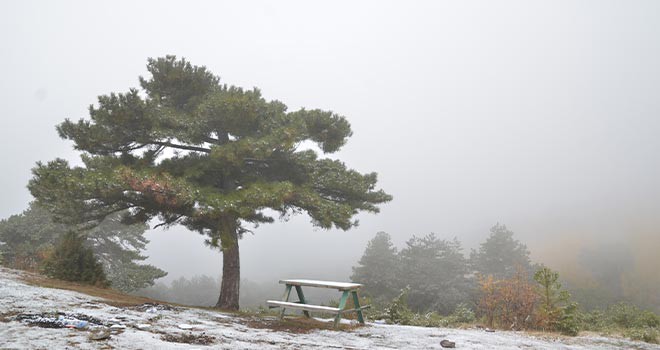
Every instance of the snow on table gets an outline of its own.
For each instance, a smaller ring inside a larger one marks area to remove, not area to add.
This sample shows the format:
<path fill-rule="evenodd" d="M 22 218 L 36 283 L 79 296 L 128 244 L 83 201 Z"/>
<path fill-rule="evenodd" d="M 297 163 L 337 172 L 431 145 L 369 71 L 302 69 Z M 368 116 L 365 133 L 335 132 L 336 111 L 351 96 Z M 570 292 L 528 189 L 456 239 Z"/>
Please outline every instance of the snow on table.
<path fill-rule="evenodd" d="M 353 290 L 362 287 L 362 285 L 357 283 L 342 282 L 326 281 L 313 280 L 303 279 L 287 279 L 285 280 L 280 280 L 279 283 L 284 284 L 296 286 L 308 286 L 312 287 L 325 288 L 336 289 L 341 291 L 348 290 Z"/>

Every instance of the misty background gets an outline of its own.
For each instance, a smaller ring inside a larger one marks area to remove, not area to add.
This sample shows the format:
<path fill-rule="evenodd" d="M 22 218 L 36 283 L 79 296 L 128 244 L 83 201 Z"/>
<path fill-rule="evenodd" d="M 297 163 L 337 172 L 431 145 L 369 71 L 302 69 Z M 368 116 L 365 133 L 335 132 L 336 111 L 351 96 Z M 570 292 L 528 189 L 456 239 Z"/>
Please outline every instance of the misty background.
<path fill-rule="evenodd" d="M 59 157 L 81 164 L 70 142 L 59 139 L 54 126 L 67 118 L 88 117 L 87 108 L 97 96 L 138 86 L 138 75 L 146 75 L 146 58 L 174 54 L 207 67 L 229 85 L 260 88 L 265 98 L 281 100 L 293 110 L 303 107 L 331 110 L 348 118 L 354 134 L 336 157 L 360 172 L 378 171 L 380 187 L 395 197 L 377 215 L 359 214 L 360 227 L 347 231 L 313 229 L 307 216 L 295 216 L 287 222 L 261 226 L 241 241 L 242 278 L 254 281 L 271 281 L 283 278 L 347 279 L 368 242 L 379 231 L 387 231 L 399 247 L 412 235 L 433 232 L 441 238 L 458 238 L 469 250 L 485 239 L 494 223 L 505 223 L 531 251 L 532 258 L 559 270 L 567 278 L 580 275 L 575 266 L 594 249 L 629 252 L 628 267 L 640 274 L 658 275 L 660 236 L 660 3 L 653 1 L 563 1 L 359 2 L 140 2 L 0 2 L 0 102 L 2 155 L 0 218 L 23 212 L 32 198 L 25 187 L 36 161 L 47 161 Z M 170 273 L 164 281 L 197 275 L 219 276 L 221 269 L 221 253 L 203 245 L 202 237 L 183 228 L 149 231 L 148 262 Z M 650 280 L 660 286 L 660 276 Z"/>

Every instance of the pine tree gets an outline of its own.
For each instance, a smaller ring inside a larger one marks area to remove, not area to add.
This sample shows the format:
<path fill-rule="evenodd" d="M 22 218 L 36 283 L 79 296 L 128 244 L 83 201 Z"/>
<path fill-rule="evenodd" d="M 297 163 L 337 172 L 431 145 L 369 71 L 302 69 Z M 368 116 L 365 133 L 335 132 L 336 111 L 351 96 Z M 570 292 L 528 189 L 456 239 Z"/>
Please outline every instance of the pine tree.
<path fill-rule="evenodd" d="M 374 238 L 368 242 L 366 249 L 357 266 L 353 267 L 353 273 L 350 280 L 363 284 L 365 293 L 379 300 L 388 300 L 397 295 L 399 283 L 396 280 L 396 272 L 398 265 L 397 249 L 393 245 L 391 241 L 390 235 L 384 232 L 378 232 Z"/>
<path fill-rule="evenodd" d="M 84 246 L 85 239 L 73 231 L 70 231 L 62 236 L 52 255 L 46 259 L 44 266 L 44 272 L 50 277 L 70 281 L 80 282 L 104 287 L 108 285 L 102 266 L 95 258 L 92 249 Z"/>
<path fill-rule="evenodd" d="M 220 79 L 202 66 L 194 66 L 184 59 L 169 56 L 148 61 L 149 78 L 139 78 L 142 90 L 130 89 L 127 93 L 99 96 L 98 105 L 89 107 L 90 119 L 76 122 L 67 119 L 57 127 L 60 136 L 73 141 L 76 149 L 82 152 L 83 167 L 71 167 L 66 160 L 57 159 L 46 164 L 38 163 L 28 186 L 36 200 L 61 219 L 66 218 L 78 224 L 96 225 L 111 213 L 128 209 L 132 221 L 146 223 L 159 218 L 159 226 L 181 225 L 206 236 L 208 245 L 223 249 L 223 269 L 221 289 L 216 307 L 238 309 L 240 273 L 239 240 L 248 230 L 246 224 L 270 223 L 275 220 L 266 209 L 270 209 L 284 216 L 293 213 L 307 213 L 316 227 L 348 230 L 358 224 L 353 218 L 359 211 L 379 212 L 378 204 L 391 200 L 391 196 L 376 188 L 377 173 L 362 174 L 348 168 L 341 161 L 318 157 L 318 152 L 329 154 L 338 151 L 352 134 L 350 125 L 344 117 L 328 111 L 302 109 L 291 113 L 280 101 L 265 101 L 258 89 L 247 90 L 219 83 Z M 300 146 L 308 143 L 317 144 L 319 151 Z"/>
<path fill-rule="evenodd" d="M 440 240 L 432 233 L 423 237 L 414 236 L 406 242 L 406 246 L 399 253 L 400 268 L 397 278 L 402 284 L 411 287 L 409 301 L 411 309 L 418 311 L 434 310 L 444 314 L 450 314 L 460 302 L 466 302 L 469 298 L 470 282 L 467 278 L 468 268 L 467 262 L 461 251 L 461 243 L 455 239 L 451 241 Z"/>
<path fill-rule="evenodd" d="M 148 258 L 140 253 L 145 249 L 148 242 L 144 235 L 147 225 L 142 223 L 138 223 L 131 225 L 126 225 L 121 222 L 122 213 L 117 213 L 109 216 L 98 226 L 85 233 L 86 240 L 85 244 L 93 249 L 95 255 L 103 267 L 112 288 L 125 292 L 130 292 L 153 285 L 156 279 L 166 276 L 166 272 L 152 265 L 139 263 Z"/>
<path fill-rule="evenodd" d="M 559 278 L 559 274 L 546 267 L 542 267 L 535 272 L 534 279 L 539 285 L 538 292 L 541 302 L 538 308 L 537 316 L 537 320 L 539 327 L 545 330 L 557 330 L 568 335 L 577 335 L 578 329 L 578 322 L 576 316 L 577 304 L 570 302 L 570 295 L 567 291 L 563 290 Z"/>
<path fill-rule="evenodd" d="M 514 233 L 506 228 L 506 226 L 498 223 L 490 229 L 490 235 L 485 242 L 481 244 L 478 251 L 472 250 L 470 257 L 470 262 L 474 271 L 484 276 L 492 275 L 497 279 L 503 279 L 510 278 L 516 275 L 518 269 L 521 268 L 531 277 L 533 271 L 527 248 L 524 244 L 513 238 Z"/>

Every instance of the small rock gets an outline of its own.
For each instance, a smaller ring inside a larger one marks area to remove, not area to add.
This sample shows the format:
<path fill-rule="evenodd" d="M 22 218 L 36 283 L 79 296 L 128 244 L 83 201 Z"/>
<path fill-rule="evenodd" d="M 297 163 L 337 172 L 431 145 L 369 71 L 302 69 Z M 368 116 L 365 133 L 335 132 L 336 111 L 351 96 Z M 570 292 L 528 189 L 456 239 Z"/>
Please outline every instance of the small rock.
<path fill-rule="evenodd" d="M 455 348 L 455 342 L 450 341 L 445 339 L 440 342 L 440 345 L 444 348 Z"/>
<path fill-rule="evenodd" d="M 492 332 L 490 333 L 495 332 L 495 330 L 488 328 L 486 328 L 485 331 L 488 332 Z"/>
<path fill-rule="evenodd" d="M 89 339 L 92 340 L 102 340 L 107 339 L 111 337 L 111 333 L 110 330 L 106 329 L 95 329 L 90 332 Z"/>
<path fill-rule="evenodd" d="M 189 324 L 180 324 L 179 323 L 178 328 L 185 330 L 190 330 L 194 328 L 194 326 Z"/>

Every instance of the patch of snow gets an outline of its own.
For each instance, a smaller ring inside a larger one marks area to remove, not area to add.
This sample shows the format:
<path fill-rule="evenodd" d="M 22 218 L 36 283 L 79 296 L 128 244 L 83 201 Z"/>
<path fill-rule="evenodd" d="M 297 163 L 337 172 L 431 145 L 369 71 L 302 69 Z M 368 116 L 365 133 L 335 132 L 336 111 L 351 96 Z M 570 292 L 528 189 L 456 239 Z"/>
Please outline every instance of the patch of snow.
<path fill-rule="evenodd" d="M 329 349 L 441 349 L 440 343 L 444 338 L 455 342 L 457 349 L 488 349 L 499 350 L 522 349 L 597 350 L 635 349 L 642 350 L 660 349 L 657 345 L 614 338 L 592 336 L 568 337 L 535 336 L 522 332 L 511 332 L 499 331 L 491 333 L 475 329 L 467 330 L 389 325 L 374 322 L 350 331 L 318 330 L 303 334 L 292 333 L 248 326 L 244 318 L 211 310 L 145 304 L 140 307 L 119 308 L 109 305 L 102 299 L 71 291 L 30 286 L 19 278 L 27 273 L 0 268 L 0 322 L 0 349 L 58 349 L 63 348 L 96 349 L 105 345 L 118 349 Z M 85 315 L 100 321 L 102 325 L 90 325 L 89 329 L 41 328 L 16 319 L 18 314 L 52 314 L 58 312 L 68 315 Z M 92 329 L 105 329 L 111 332 L 110 338 L 105 340 L 93 340 L 89 338 Z M 213 343 L 206 345 L 182 343 L 164 340 L 196 338 L 211 339 Z M 270 322 L 279 322 L 271 317 L 263 317 Z"/>

